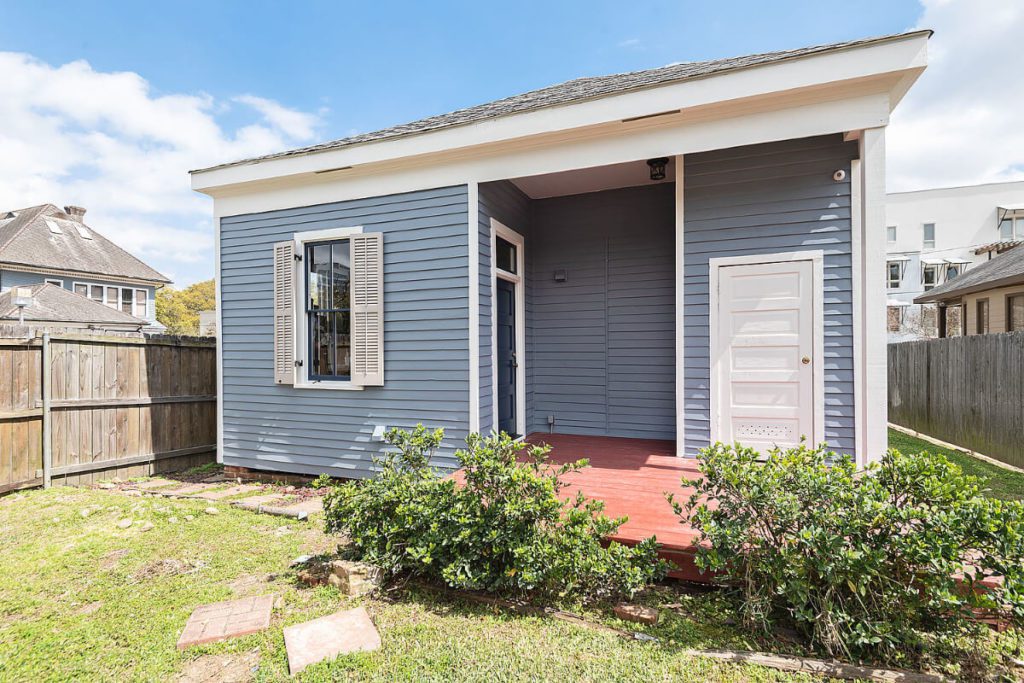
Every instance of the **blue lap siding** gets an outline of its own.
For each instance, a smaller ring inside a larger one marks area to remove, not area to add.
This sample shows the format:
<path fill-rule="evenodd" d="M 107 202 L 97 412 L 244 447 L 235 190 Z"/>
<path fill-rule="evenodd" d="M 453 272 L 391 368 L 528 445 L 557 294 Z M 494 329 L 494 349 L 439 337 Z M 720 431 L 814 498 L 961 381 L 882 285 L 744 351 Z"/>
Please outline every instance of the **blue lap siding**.
<path fill-rule="evenodd" d="M 461 445 L 468 432 L 469 401 L 468 352 L 468 207 L 465 185 L 224 218 L 220 219 L 221 245 L 224 464 L 267 470 L 357 478 L 372 475 L 372 456 L 380 452 L 383 445 L 370 439 L 375 425 L 411 428 L 418 423 L 446 429 L 445 444 L 434 459 L 438 466 L 453 467 L 452 451 Z M 272 248 L 275 242 L 291 239 L 296 232 L 353 226 L 384 234 L 384 340 L 386 376 L 384 386 L 354 391 L 296 388 L 273 383 Z"/>
<path fill-rule="evenodd" d="M 692 456 L 710 440 L 709 286 L 708 258 L 819 249 L 824 251 L 824 312 L 825 438 L 834 449 L 852 453 L 854 448 L 854 418 L 850 171 L 858 147 L 836 135 L 720 150 L 685 157 L 684 215 L 685 337 L 685 452 Z M 834 182 L 833 172 L 845 169 L 846 180 Z"/>

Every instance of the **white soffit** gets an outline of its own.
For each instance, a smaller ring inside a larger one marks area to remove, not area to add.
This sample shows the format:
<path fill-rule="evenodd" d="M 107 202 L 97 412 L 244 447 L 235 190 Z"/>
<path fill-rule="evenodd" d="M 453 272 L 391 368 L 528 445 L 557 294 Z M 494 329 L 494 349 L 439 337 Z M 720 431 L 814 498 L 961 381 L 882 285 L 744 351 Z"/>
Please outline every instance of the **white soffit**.
<path fill-rule="evenodd" d="M 669 183 L 675 182 L 675 163 L 671 158 L 666 167 L 666 178 L 662 180 L 651 180 L 647 159 L 618 164 L 516 178 L 510 180 L 531 198 L 538 199 L 595 192 L 613 189 Z"/>

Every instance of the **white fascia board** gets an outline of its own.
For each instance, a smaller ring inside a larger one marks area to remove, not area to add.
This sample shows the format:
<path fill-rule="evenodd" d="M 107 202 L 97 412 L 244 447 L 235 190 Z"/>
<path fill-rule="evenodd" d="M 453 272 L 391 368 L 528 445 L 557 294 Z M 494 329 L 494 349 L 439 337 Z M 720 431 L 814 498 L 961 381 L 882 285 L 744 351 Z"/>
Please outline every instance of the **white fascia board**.
<path fill-rule="evenodd" d="M 898 78 L 898 84 L 890 83 L 889 111 L 926 66 L 927 37 L 922 33 L 891 41 L 710 75 L 692 80 L 492 119 L 402 138 L 361 144 L 335 150 L 258 161 L 192 173 L 192 188 L 199 191 L 279 177 L 352 167 L 497 143 L 531 136 L 594 126 L 657 113 L 852 81 L 861 81 L 885 75 Z"/>
<path fill-rule="evenodd" d="M 483 182 L 613 164 L 659 156 L 672 156 L 732 147 L 885 126 L 889 116 L 888 93 L 876 93 L 855 98 L 822 102 L 764 112 L 744 113 L 737 110 L 670 127 L 650 127 L 618 135 L 609 134 L 538 147 L 522 145 L 489 157 L 454 160 L 444 164 L 428 164 L 390 169 L 373 174 L 349 177 L 282 178 L 246 186 L 237 193 L 217 194 L 215 201 L 219 216 L 229 216 L 478 182 Z"/>

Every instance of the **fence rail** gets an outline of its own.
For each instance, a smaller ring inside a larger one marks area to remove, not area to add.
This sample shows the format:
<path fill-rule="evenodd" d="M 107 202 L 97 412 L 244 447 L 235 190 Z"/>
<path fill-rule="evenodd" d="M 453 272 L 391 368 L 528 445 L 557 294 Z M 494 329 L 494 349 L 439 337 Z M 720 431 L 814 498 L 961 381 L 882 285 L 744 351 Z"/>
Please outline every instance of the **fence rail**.
<path fill-rule="evenodd" d="M 1024 331 L 1001 334 L 975 335 L 890 344 L 888 348 L 889 418 L 892 422 L 981 453 L 1018 467 L 1024 467 Z"/>
<path fill-rule="evenodd" d="M 216 449 L 216 403 L 215 340 L 189 338 L 58 333 L 18 338 L 0 338 L 0 492 L 41 485 L 47 477 L 58 483 L 87 483 L 99 478 L 140 476 L 210 461 Z"/>

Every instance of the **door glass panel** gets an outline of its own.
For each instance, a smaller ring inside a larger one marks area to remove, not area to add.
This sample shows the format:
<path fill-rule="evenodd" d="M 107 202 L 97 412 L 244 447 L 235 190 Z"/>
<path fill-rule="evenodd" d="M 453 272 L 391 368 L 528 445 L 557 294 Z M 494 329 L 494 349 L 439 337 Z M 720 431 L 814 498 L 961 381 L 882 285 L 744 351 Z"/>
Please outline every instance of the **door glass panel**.
<path fill-rule="evenodd" d="M 496 264 L 498 269 L 511 273 L 517 273 L 517 259 L 516 246 L 499 237 L 496 240 Z"/>

